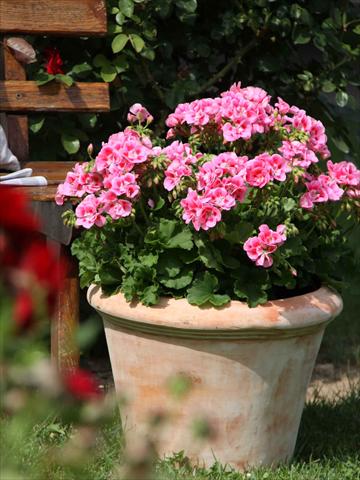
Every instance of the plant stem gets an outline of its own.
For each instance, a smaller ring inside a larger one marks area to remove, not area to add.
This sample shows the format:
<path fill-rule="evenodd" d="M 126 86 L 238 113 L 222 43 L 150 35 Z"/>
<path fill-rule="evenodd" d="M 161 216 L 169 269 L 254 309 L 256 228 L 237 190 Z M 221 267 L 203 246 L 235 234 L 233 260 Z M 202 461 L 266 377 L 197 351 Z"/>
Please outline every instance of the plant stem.
<path fill-rule="evenodd" d="M 146 224 L 148 225 L 150 224 L 149 219 L 147 215 L 143 204 L 143 200 L 141 199 L 138 203 L 139 207 Z"/>
<path fill-rule="evenodd" d="M 239 50 L 236 56 L 230 60 L 228 64 L 224 66 L 221 70 L 206 82 L 193 94 L 197 96 L 202 93 L 215 84 L 219 80 L 223 77 L 235 66 L 240 63 L 243 57 L 251 50 L 255 47 L 258 42 L 258 38 L 253 38 L 249 43 Z"/>
<path fill-rule="evenodd" d="M 133 225 L 140 235 L 142 239 L 144 237 L 144 233 L 137 224 L 136 221 L 136 219 L 133 224 Z"/>

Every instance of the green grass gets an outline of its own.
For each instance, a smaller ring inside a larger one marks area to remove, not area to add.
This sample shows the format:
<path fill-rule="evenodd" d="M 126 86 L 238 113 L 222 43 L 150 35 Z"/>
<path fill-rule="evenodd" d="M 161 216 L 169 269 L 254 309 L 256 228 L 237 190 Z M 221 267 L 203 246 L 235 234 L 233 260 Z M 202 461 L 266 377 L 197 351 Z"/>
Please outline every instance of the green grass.
<path fill-rule="evenodd" d="M 318 398 L 306 406 L 302 421 L 294 459 L 291 465 L 280 467 L 274 470 L 268 469 L 258 469 L 242 474 L 233 471 L 216 463 L 210 470 L 191 468 L 181 454 L 157 463 L 154 471 L 148 468 L 147 457 L 138 457 L 135 462 L 126 464 L 127 473 L 124 473 L 122 450 L 122 440 L 118 415 L 116 414 L 96 438 L 95 455 L 83 457 L 81 468 L 78 472 L 69 466 L 49 460 L 57 447 L 65 444 L 70 432 L 55 423 L 49 421 L 35 427 L 26 438 L 18 439 L 14 442 L 4 419 L 1 423 L 3 433 L 1 459 L 2 471 L 0 475 L 1 480 L 126 480 L 204 480 L 360 480 L 360 386 L 355 387 L 345 396 L 340 396 L 331 402 Z"/>

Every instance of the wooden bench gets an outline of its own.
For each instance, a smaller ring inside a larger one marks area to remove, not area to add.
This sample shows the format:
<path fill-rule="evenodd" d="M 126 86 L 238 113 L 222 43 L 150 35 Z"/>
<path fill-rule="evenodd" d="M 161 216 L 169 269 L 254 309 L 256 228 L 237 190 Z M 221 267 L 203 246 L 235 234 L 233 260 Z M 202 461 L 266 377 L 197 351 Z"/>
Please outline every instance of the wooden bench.
<path fill-rule="evenodd" d="M 106 0 L 0 0 L 0 32 L 4 37 L 0 47 L 1 51 L 0 112 L 6 112 L 6 115 L 1 114 L 3 126 L 8 138 L 10 148 L 20 161 L 23 167 L 31 167 L 35 175 L 44 175 L 48 180 L 48 187 L 21 187 L 24 192 L 31 197 L 34 210 L 40 212 L 47 238 L 52 235 L 46 230 L 47 222 L 55 232 L 54 225 L 62 229 L 61 209 L 54 204 L 54 196 L 58 184 L 64 180 L 67 171 L 71 169 L 75 162 L 29 162 L 28 121 L 27 112 L 104 112 L 110 110 L 108 85 L 104 83 L 89 83 L 79 82 L 70 87 L 54 82 L 39 87 L 35 82 L 26 80 L 26 72 L 24 66 L 16 60 L 10 49 L 6 47 L 6 36 L 32 35 L 81 36 L 105 35 L 107 31 Z M 72 232 L 64 238 L 64 234 L 51 240 L 57 244 L 58 251 L 67 257 L 68 270 L 62 291 L 58 294 L 57 309 L 51 328 L 51 345 L 52 359 L 59 369 L 64 371 L 75 367 L 78 363 L 79 354 L 76 346 L 75 335 L 79 317 L 79 289 L 77 265 L 69 254 L 68 245 Z"/>

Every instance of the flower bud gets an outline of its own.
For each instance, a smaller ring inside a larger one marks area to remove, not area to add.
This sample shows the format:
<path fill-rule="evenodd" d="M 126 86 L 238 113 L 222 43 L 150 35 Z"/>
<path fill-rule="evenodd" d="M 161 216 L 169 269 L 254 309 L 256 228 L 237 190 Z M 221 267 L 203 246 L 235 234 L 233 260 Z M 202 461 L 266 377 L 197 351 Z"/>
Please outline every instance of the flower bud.
<path fill-rule="evenodd" d="M 93 143 L 89 144 L 87 148 L 87 152 L 90 158 L 92 157 L 93 149 L 93 144 L 91 144 Z"/>

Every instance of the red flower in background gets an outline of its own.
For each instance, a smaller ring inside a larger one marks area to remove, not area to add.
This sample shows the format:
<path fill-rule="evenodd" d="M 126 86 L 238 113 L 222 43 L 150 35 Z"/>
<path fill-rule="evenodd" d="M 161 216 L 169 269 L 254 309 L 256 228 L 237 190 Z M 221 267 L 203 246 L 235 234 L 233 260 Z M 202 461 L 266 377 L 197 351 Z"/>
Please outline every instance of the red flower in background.
<path fill-rule="evenodd" d="M 33 326 L 34 322 L 34 314 L 35 308 L 32 296 L 30 292 L 26 290 L 22 290 L 17 293 L 15 300 L 13 312 L 14 320 L 16 325 L 16 329 L 22 331 L 27 330 Z"/>
<path fill-rule="evenodd" d="M 79 400 L 87 400 L 91 399 L 98 398 L 102 395 L 97 382 L 93 375 L 87 371 L 79 368 L 68 373 L 64 376 L 64 384 L 68 392 L 73 396 Z"/>
<path fill-rule="evenodd" d="M 59 51 L 56 47 L 47 47 L 49 48 L 45 49 L 44 53 L 46 60 L 45 68 L 47 73 L 50 74 L 54 75 L 59 74 L 64 74 L 63 70 L 62 69 L 63 61 L 61 58 Z"/>
<path fill-rule="evenodd" d="M 0 279 L 7 288 L 13 299 L 13 314 L 17 332 L 26 330 L 35 325 L 39 311 L 37 307 L 42 306 L 41 310 L 51 314 L 54 308 L 57 293 L 63 281 L 66 265 L 63 259 L 59 260 L 56 254 L 46 243 L 38 232 L 38 222 L 29 209 L 28 199 L 17 188 L 2 186 L 0 190 Z"/>
<path fill-rule="evenodd" d="M 22 232 L 32 232 L 36 231 L 38 227 L 38 223 L 34 216 L 29 209 L 29 204 L 27 198 L 17 188 L 6 186 L 0 186 L 0 228 L 11 231 Z"/>

